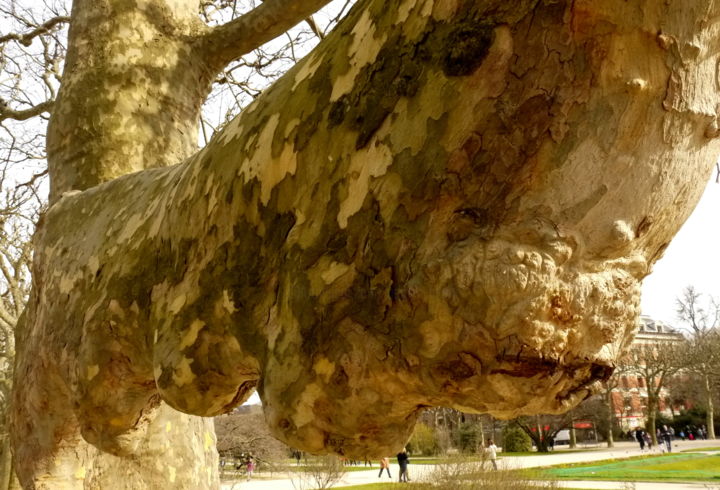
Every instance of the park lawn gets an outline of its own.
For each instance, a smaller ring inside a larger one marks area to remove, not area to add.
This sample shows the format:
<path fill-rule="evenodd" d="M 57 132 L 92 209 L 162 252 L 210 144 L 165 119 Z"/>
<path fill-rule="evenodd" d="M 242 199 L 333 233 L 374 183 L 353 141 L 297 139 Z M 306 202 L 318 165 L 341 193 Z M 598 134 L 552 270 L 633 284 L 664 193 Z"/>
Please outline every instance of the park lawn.
<path fill-rule="evenodd" d="M 479 462 L 483 460 L 482 454 L 477 453 L 475 454 L 471 454 L 442 457 L 410 457 L 410 463 L 423 465 L 430 464 L 440 464 L 460 460 L 463 462 Z M 497 455 L 500 460 L 503 457 L 528 456 L 539 456 L 555 454 L 557 451 L 544 452 L 531 451 L 527 452 L 498 452 Z M 579 450 L 575 449 L 573 450 L 560 450 L 564 453 L 572 453 L 585 451 L 581 449 Z"/>
<path fill-rule="evenodd" d="M 553 478 L 578 480 L 587 479 L 629 481 L 652 481 L 656 480 L 669 481 L 720 481 L 720 455 L 707 455 L 695 453 L 680 454 L 676 453 L 655 456 L 635 458 L 620 460 L 608 460 L 588 464 L 566 465 L 538 470 L 536 475 L 545 475 Z"/>
<path fill-rule="evenodd" d="M 692 452 L 699 452 L 716 451 L 720 451 L 720 447 L 700 447 L 702 448 L 697 448 L 685 449 L 679 452 L 685 453 Z"/>
<path fill-rule="evenodd" d="M 392 488 L 396 488 L 397 482 L 393 481 L 392 483 L 387 482 L 379 483 L 375 483 L 356 485 L 340 487 L 346 490 L 384 490 Z M 403 486 L 403 488 L 412 487 L 412 481 L 410 484 Z"/>
<path fill-rule="evenodd" d="M 383 483 L 375 483 L 356 485 L 349 486 L 343 487 L 337 487 L 345 490 L 386 490 L 393 489 L 397 490 L 398 483 L 396 482 L 389 483 L 388 481 Z M 402 486 L 402 488 L 411 488 L 414 486 L 420 486 L 411 482 Z M 582 490 L 567 487 L 563 487 L 563 490 Z"/>

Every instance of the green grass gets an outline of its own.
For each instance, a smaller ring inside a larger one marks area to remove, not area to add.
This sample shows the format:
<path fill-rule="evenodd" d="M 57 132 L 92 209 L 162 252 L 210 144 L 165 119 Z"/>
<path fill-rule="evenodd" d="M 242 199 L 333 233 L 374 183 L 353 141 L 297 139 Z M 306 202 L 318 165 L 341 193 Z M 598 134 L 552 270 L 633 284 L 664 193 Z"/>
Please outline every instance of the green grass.
<path fill-rule="evenodd" d="M 376 483 L 357 485 L 347 486 L 341 488 L 345 489 L 351 489 L 374 490 L 397 489 L 396 485 L 397 483 L 394 479 L 392 483 L 385 482 L 381 483 Z M 407 488 L 413 486 L 412 482 L 409 484 L 405 485 L 401 488 Z"/>
<path fill-rule="evenodd" d="M 679 452 L 685 453 L 692 452 L 697 452 L 716 451 L 720 451 L 720 446 L 716 447 L 705 447 L 686 449 Z"/>
<path fill-rule="evenodd" d="M 398 482 L 394 481 L 391 483 L 389 482 L 365 484 L 348 486 L 344 487 L 337 487 L 343 490 L 387 490 L 391 489 L 398 490 Z M 419 486 L 412 482 L 407 484 L 403 484 L 400 488 L 406 489 L 415 487 Z M 575 488 L 563 487 L 563 490 L 581 490 Z"/>
<path fill-rule="evenodd" d="M 624 481 L 720 481 L 720 455 L 707 455 L 694 453 L 682 454 L 673 454 L 617 460 L 602 461 L 588 464 L 566 465 L 539 470 L 536 474 L 555 478 L 576 480 L 583 479 L 613 480 Z"/>
<path fill-rule="evenodd" d="M 410 457 L 411 464 L 418 464 L 422 465 L 429 464 L 441 464 L 458 458 L 465 462 L 478 462 L 482 460 L 482 454 L 459 454 L 455 456 L 446 456 L 430 457 L 426 456 L 420 457 Z M 498 458 L 506 457 L 527 456 L 542 456 L 556 454 L 559 451 L 543 452 L 530 451 L 532 452 L 498 452 Z M 583 452 L 586 450 L 581 450 L 574 449 L 572 450 L 561 450 L 562 453 L 570 453 Z M 391 464 L 395 461 L 391 460 Z"/>

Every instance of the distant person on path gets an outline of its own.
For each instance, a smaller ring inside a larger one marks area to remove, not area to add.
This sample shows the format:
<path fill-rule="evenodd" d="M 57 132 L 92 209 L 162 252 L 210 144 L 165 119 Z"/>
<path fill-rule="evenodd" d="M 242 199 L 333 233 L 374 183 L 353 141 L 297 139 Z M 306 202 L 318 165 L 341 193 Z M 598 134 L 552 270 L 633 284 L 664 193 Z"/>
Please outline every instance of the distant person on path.
<path fill-rule="evenodd" d="M 247 460 L 246 467 L 247 474 L 247 478 L 248 482 L 252 478 L 254 471 L 256 467 L 256 463 L 252 457 L 251 457 Z"/>
<path fill-rule="evenodd" d="M 491 462 L 495 471 L 497 471 L 497 461 L 496 463 L 497 455 L 497 447 L 492 439 L 489 439 L 487 443 L 486 452 L 488 458 Z"/>
<path fill-rule="evenodd" d="M 645 442 L 642 430 L 638 428 L 635 432 L 635 437 L 638 442 L 640 446 L 641 451 L 644 450 L 645 444 Z"/>
<path fill-rule="evenodd" d="M 383 470 L 386 470 L 389 478 L 392 478 L 390 472 L 390 465 L 389 460 L 386 456 L 380 460 L 380 471 L 378 477 L 381 478 L 382 476 Z"/>
<path fill-rule="evenodd" d="M 645 442 L 647 446 L 649 451 L 653 450 L 652 449 L 652 441 L 651 437 L 648 432 L 644 431 L 643 432 L 643 437 Z"/>
<path fill-rule="evenodd" d="M 668 453 L 672 451 L 671 444 L 671 440 L 672 436 L 671 432 L 668 428 L 667 425 L 663 425 L 663 426 L 661 433 L 662 439 L 664 442 Z"/>
<path fill-rule="evenodd" d="M 400 474 L 399 475 L 399 482 L 406 482 L 410 481 L 408 473 L 408 469 L 409 459 L 406 448 L 404 448 L 401 452 L 397 454 L 397 462 L 398 460 Z"/>

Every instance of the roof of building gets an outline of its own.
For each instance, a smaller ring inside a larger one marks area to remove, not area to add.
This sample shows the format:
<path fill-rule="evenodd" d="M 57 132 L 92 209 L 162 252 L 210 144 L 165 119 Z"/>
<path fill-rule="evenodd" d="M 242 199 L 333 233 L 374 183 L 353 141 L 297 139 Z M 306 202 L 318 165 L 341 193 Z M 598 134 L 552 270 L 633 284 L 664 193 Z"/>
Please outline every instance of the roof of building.
<path fill-rule="evenodd" d="M 668 324 L 659 320 L 656 320 L 647 315 L 641 315 L 638 322 L 638 329 L 636 333 L 636 338 L 641 337 L 647 339 L 653 338 L 660 339 L 678 339 L 682 338 L 682 333 Z"/>

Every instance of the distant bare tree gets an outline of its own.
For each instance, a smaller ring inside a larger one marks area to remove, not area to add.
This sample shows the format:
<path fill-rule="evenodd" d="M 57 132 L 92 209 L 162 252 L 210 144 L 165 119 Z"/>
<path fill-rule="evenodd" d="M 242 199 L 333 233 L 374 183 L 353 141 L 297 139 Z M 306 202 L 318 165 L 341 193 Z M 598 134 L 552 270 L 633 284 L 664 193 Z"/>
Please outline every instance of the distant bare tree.
<path fill-rule="evenodd" d="M 553 440 L 559 431 L 571 427 L 574 415 L 572 410 L 565 413 L 557 415 L 547 415 L 525 416 L 514 420 L 533 441 L 537 448 L 538 452 L 548 452 L 550 447 L 550 441 Z"/>
<path fill-rule="evenodd" d="M 249 406 L 235 412 L 215 418 L 215 427 L 217 438 L 217 447 L 221 457 L 238 459 L 243 454 L 252 454 L 257 461 L 267 463 L 287 457 L 289 448 L 271 435 L 261 410 L 259 406 Z"/>
<path fill-rule="evenodd" d="M 8 179 L 5 172 L 0 172 L 0 188 L 5 188 L 4 192 L 0 193 L 0 490 L 5 490 L 10 487 L 13 472 L 7 421 L 15 353 L 14 332 L 22 313 L 29 293 L 30 283 L 29 267 L 31 262 L 31 250 L 30 235 L 34 227 L 40 205 L 35 190 L 29 187 L 20 187 L 10 188 L 6 183 Z"/>
<path fill-rule="evenodd" d="M 662 390 L 673 376 L 684 367 L 684 360 L 682 355 L 683 345 L 676 341 L 663 341 L 650 344 L 636 344 L 622 360 L 620 366 L 627 373 L 637 376 L 639 380 L 644 380 L 647 393 L 647 421 L 646 430 L 652 438 L 653 444 L 657 444 L 656 429 L 656 418 L 660 403 Z"/>
<path fill-rule="evenodd" d="M 607 447 L 614 447 L 613 428 L 615 424 L 615 414 L 613 392 L 620 387 L 621 378 L 627 374 L 627 366 L 623 364 L 619 364 L 616 368 L 612 375 L 608 379 L 603 382 L 603 386 L 600 393 L 604 402 L 607 428 L 606 435 L 606 439 Z"/>
<path fill-rule="evenodd" d="M 706 424 L 709 438 L 715 439 L 714 420 L 714 399 L 716 392 L 713 385 L 720 377 L 720 304 L 717 299 L 710 297 L 703 302 L 703 295 L 690 285 L 683 290 L 681 297 L 676 300 L 678 320 L 690 328 L 691 335 L 685 353 L 688 371 L 698 378 L 703 394 L 703 404 L 706 409 Z"/>

